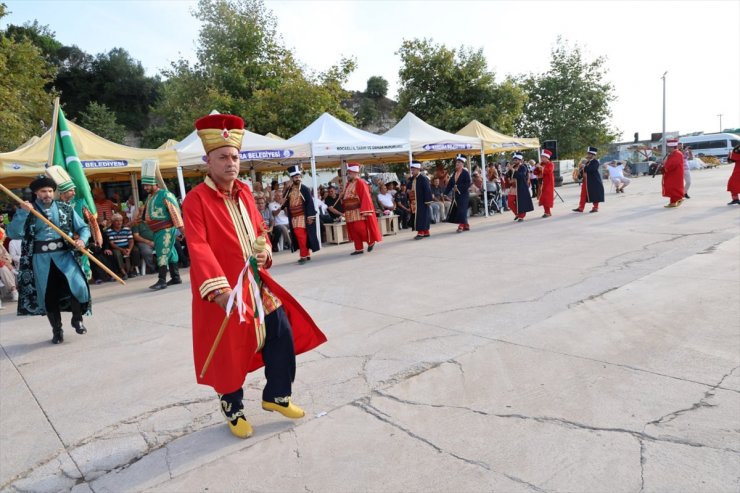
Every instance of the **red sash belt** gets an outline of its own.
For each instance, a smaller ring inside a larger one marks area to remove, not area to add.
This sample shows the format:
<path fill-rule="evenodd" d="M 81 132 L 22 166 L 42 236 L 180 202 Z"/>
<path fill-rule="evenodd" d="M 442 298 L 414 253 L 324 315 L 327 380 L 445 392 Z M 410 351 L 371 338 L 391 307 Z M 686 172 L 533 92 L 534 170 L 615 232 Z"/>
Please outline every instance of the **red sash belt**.
<path fill-rule="evenodd" d="M 346 198 L 343 202 L 343 206 L 345 210 L 346 211 L 360 209 L 361 205 L 359 198 Z"/>
<path fill-rule="evenodd" d="M 294 206 L 291 205 L 289 209 L 290 209 L 291 216 L 294 217 L 303 216 L 304 214 L 304 208 L 302 204 Z"/>
<path fill-rule="evenodd" d="M 152 232 L 157 232 L 161 230 L 174 227 L 174 223 L 170 220 L 146 220 L 145 222 Z"/>

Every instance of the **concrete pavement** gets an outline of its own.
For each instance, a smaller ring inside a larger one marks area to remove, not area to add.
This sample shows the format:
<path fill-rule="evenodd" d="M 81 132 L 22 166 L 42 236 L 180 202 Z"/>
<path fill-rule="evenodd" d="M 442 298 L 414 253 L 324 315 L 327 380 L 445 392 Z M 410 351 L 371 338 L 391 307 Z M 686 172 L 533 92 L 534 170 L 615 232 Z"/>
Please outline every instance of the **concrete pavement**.
<path fill-rule="evenodd" d="M 256 435 L 244 441 L 230 436 L 211 389 L 195 385 L 190 333 L 190 292 L 187 283 L 155 294 L 146 288 L 154 278 L 136 278 L 123 287 L 111 284 L 93 287 L 94 315 L 85 322 L 90 332 L 81 337 L 68 328 L 64 344 L 53 347 L 45 318 L 15 316 L 12 302 L 0 315 L 0 489 L 6 491 L 584 491 L 738 492 L 740 481 L 740 207 L 725 206 L 730 197 L 724 190 L 730 167 L 693 172 L 692 198 L 676 209 L 663 209 L 659 178 L 639 177 L 619 196 L 607 190 L 607 200 L 598 214 L 572 214 L 579 192 L 573 185 L 557 189 L 567 203 L 556 202 L 553 218 L 542 219 L 540 209 L 518 225 L 509 214 L 471 220 L 472 232 L 455 235 L 453 225 L 433 225 L 431 239 L 413 242 L 409 231 L 385 239 L 373 253 L 350 258 L 351 245 L 327 246 L 308 265 L 296 266 L 297 255 L 276 254 L 273 275 L 297 297 L 326 333 L 330 341 L 300 358 L 293 398 L 307 410 L 306 419 L 290 421 L 259 409 L 262 371 L 247 377 L 245 408 Z"/>

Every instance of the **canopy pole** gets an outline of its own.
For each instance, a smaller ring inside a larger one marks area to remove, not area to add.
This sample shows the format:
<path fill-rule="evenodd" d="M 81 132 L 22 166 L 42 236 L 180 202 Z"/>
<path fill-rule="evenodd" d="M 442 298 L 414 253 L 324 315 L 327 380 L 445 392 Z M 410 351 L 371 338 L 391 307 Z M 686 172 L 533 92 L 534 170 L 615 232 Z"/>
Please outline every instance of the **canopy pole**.
<path fill-rule="evenodd" d="M 315 201 L 318 202 L 319 197 L 318 192 L 317 174 L 316 167 L 316 163 L 313 146 L 313 143 L 311 143 L 311 168 L 313 189 L 313 193 Z M 319 246 L 322 246 L 321 235 L 321 229 L 319 213 L 317 209 L 317 214 L 314 221 L 316 229 Z"/>
<path fill-rule="evenodd" d="M 132 190 L 132 194 L 134 198 L 135 202 L 135 208 L 137 208 L 138 210 L 139 204 L 139 200 L 138 185 L 135 171 L 130 174 L 130 182 Z"/>
<path fill-rule="evenodd" d="M 50 131 L 50 140 L 49 153 L 48 160 L 46 166 L 47 167 L 54 165 L 53 159 L 54 155 L 56 139 L 57 130 L 58 118 L 60 103 L 60 98 L 56 97 L 54 100 L 54 104 L 52 121 L 52 125 Z M 66 171 L 66 163 L 63 163 L 63 167 L 64 167 Z"/>
<path fill-rule="evenodd" d="M 483 205 L 485 213 L 485 217 L 489 216 L 488 206 L 487 205 L 488 201 L 487 192 L 487 174 L 485 171 L 485 152 L 483 140 L 481 140 L 481 172 L 485 174 L 483 178 L 483 193 L 484 203 Z"/>
<path fill-rule="evenodd" d="M 184 177 L 183 171 L 181 166 L 177 166 L 176 170 L 177 174 L 178 181 L 180 189 L 181 197 L 181 203 L 185 198 L 186 194 L 186 190 L 185 186 Z"/>
<path fill-rule="evenodd" d="M 256 172 L 253 164 L 251 165 L 250 166 L 250 177 L 252 185 L 252 189 L 254 188 L 254 184 L 256 181 Z"/>

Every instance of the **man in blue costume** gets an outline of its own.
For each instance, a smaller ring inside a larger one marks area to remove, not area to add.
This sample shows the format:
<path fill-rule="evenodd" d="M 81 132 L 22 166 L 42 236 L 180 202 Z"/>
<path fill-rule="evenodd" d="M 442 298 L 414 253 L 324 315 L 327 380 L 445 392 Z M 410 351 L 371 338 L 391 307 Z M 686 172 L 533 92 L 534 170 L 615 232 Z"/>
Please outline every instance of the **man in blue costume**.
<path fill-rule="evenodd" d="M 315 222 L 317 213 L 309 188 L 301 183 L 301 171 L 299 166 L 292 166 L 288 169 L 292 184 L 286 193 L 286 197 L 283 206 L 289 219 L 289 223 L 291 238 L 291 252 L 299 250 L 300 257 L 298 263 L 303 264 L 311 259 L 311 252 L 315 252 L 320 249 Z"/>
<path fill-rule="evenodd" d="M 419 240 L 431 236 L 429 231 L 431 219 L 429 206 L 433 201 L 430 183 L 428 178 L 421 173 L 421 163 L 413 160 L 410 166 L 411 176 L 407 186 L 409 193 L 411 216 L 410 224 L 417 233 L 414 239 Z"/>
<path fill-rule="evenodd" d="M 90 229 L 70 205 L 53 199 L 57 184 L 45 175 L 31 182 L 30 187 L 35 196 L 33 203 L 25 202 L 17 212 L 8 228 L 9 238 L 22 240 L 20 265 L 18 277 L 19 300 L 17 315 L 47 315 L 53 331 L 52 343 L 57 344 L 63 342 L 61 311 L 72 311 L 72 325 L 78 334 L 85 334 L 87 330 L 83 324 L 83 314 L 90 314 L 91 302 L 89 288 L 80 264 L 80 255 L 48 225 L 29 212 L 34 208 L 70 237 L 77 235 L 75 245 L 78 249 L 84 247 L 90 237 Z"/>
<path fill-rule="evenodd" d="M 471 176 L 465 168 L 466 158 L 459 154 L 455 159 L 455 171 L 450 177 L 444 192 L 446 196 L 452 194 L 452 203 L 447 215 L 447 222 L 458 223 L 457 233 L 469 230 L 468 216 L 469 196 L 469 190 L 471 183 Z"/>
<path fill-rule="evenodd" d="M 526 215 L 526 213 L 534 210 L 532 199 L 529 190 L 529 171 L 528 167 L 523 161 L 523 154 L 516 152 L 512 158 L 512 177 L 515 182 L 516 191 L 515 200 L 515 209 L 512 209 L 515 214 L 514 220 L 521 223 Z"/>

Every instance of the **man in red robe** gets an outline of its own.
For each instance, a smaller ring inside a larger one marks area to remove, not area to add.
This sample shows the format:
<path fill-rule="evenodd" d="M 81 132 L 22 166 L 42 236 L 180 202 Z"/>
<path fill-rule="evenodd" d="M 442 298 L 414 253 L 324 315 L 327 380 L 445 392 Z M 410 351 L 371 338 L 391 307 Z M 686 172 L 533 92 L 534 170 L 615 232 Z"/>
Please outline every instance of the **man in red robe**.
<path fill-rule="evenodd" d="M 669 152 L 663 166 L 662 187 L 662 195 L 669 198 L 670 202 L 663 207 L 673 208 L 677 207 L 683 202 L 684 196 L 684 180 L 683 155 L 678 148 L 678 139 L 670 139 L 666 144 L 671 152 Z"/>
<path fill-rule="evenodd" d="M 731 194 L 732 201 L 727 204 L 730 205 L 740 205 L 740 196 L 739 198 L 740 190 L 740 146 L 735 146 L 728 157 L 728 162 L 734 162 L 734 168 L 730 178 L 728 179 L 727 189 Z"/>
<path fill-rule="evenodd" d="M 219 397 L 222 411 L 233 434 L 241 438 L 252 435 L 252 428 L 245 418 L 242 401 L 244 380 L 247 374 L 264 366 L 267 383 L 262 393 L 262 408 L 295 419 L 304 417 L 304 411 L 290 400 L 296 366 L 295 355 L 312 349 L 327 340 L 307 313 L 287 291 L 273 280 L 266 270 L 272 264 L 270 244 L 264 245 L 258 240 L 267 238 L 267 229 L 249 188 L 238 179 L 241 142 L 244 132 L 243 119 L 233 115 L 217 114 L 198 119 L 195 125 L 205 148 L 208 174 L 205 180 L 188 194 L 183 204 L 183 216 L 191 261 L 190 276 L 193 299 L 192 306 L 194 363 L 198 383 L 213 387 Z M 237 308 L 230 314 L 221 339 L 215 343 L 220 328 L 233 304 Z M 213 346 L 217 346 L 210 364 L 204 372 L 204 365 Z M 251 259 L 256 260 L 257 273 L 245 266 Z"/>
<path fill-rule="evenodd" d="M 543 218 L 551 217 L 551 209 L 554 204 L 554 165 L 550 159 L 553 153 L 549 150 L 545 149 L 541 153 L 541 162 L 536 165 L 535 173 L 538 177 L 540 182 L 538 201 L 540 206 L 544 208 Z"/>
<path fill-rule="evenodd" d="M 349 239 L 354 242 L 355 249 L 350 255 L 358 255 L 364 253 L 364 243 L 368 244 L 367 252 L 371 252 L 377 242 L 382 241 L 382 236 L 380 232 L 375 214 L 375 209 L 367 184 L 359 178 L 360 167 L 359 163 L 347 163 L 347 176 L 349 181 L 341 196 Z"/>

